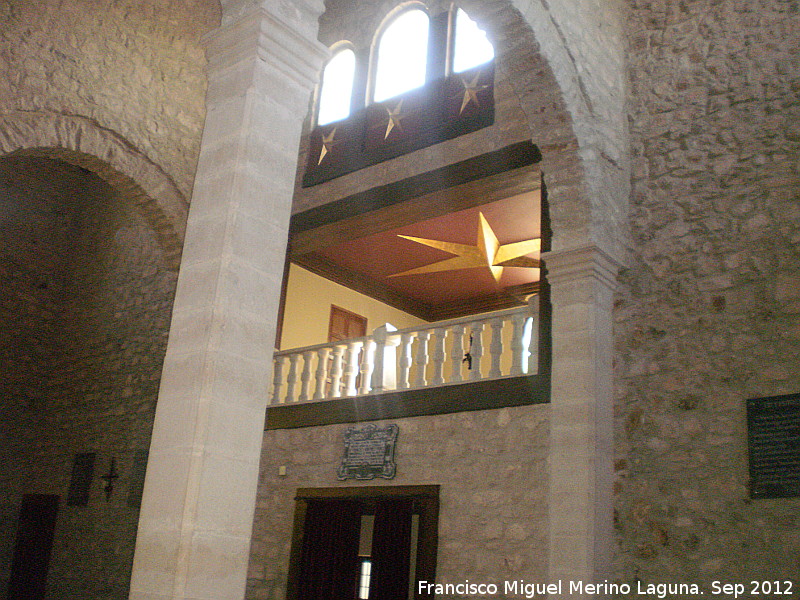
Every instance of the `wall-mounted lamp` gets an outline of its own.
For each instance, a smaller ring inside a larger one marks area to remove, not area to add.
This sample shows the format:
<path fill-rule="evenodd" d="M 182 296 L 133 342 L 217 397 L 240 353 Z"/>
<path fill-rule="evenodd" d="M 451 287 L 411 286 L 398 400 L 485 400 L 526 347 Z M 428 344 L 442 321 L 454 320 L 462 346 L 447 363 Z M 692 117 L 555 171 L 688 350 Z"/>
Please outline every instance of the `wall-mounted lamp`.
<path fill-rule="evenodd" d="M 105 481 L 104 486 L 106 501 L 109 501 L 114 489 L 114 481 L 120 477 L 117 471 L 116 472 L 115 458 L 112 456 L 109 469 L 107 473 L 100 477 Z"/>

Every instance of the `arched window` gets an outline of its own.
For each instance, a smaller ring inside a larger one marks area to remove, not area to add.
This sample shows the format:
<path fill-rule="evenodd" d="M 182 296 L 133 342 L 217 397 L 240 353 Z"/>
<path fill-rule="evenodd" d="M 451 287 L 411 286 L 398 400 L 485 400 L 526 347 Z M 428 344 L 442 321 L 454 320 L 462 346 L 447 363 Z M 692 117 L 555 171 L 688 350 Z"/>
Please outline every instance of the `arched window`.
<path fill-rule="evenodd" d="M 353 86 L 356 62 L 353 50 L 345 47 L 335 52 L 325 67 L 322 78 L 320 91 L 317 124 L 323 125 L 346 118 L 350 115 Z"/>
<path fill-rule="evenodd" d="M 453 58 L 452 69 L 453 73 L 459 73 L 490 61 L 494 58 L 494 50 L 485 33 L 478 26 L 460 7 L 456 12 L 453 46 Z"/>
<path fill-rule="evenodd" d="M 429 28 L 430 24 L 428 15 L 422 9 L 411 9 L 403 12 L 392 20 L 382 32 L 378 41 L 374 75 L 373 101 L 379 102 L 424 85 L 426 80 Z"/>

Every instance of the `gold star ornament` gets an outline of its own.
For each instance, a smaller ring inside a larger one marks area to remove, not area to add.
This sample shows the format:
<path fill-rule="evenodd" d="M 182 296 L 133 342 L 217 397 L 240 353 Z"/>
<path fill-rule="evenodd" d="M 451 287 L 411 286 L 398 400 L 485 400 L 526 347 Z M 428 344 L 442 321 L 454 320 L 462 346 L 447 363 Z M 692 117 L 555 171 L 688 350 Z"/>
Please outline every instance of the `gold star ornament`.
<path fill-rule="evenodd" d="M 319 156 L 318 161 L 318 165 L 320 164 L 328 153 L 332 151 L 335 145 L 340 140 L 335 140 L 335 137 L 337 129 L 335 126 L 328 134 L 322 136 L 322 145 Z"/>
<path fill-rule="evenodd" d="M 401 99 L 393 110 L 387 107 L 386 106 L 388 120 L 385 132 L 384 139 L 385 141 L 396 127 L 401 134 L 403 131 L 401 120 L 406 117 L 402 113 L 403 100 Z"/>
<path fill-rule="evenodd" d="M 403 238 L 456 255 L 452 258 L 391 275 L 390 278 L 407 275 L 448 271 L 479 267 L 488 267 L 496 282 L 499 282 L 505 267 L 540 268 L 540 260 L 526 256 L 541 251 L 541 239 L 537 238 L 508 244 L 501 245 L 484 215 L 480 212 L 476 244 L 473 246 L 451 242 L 399 235 Z"/>
<path fill-rule="evenodd" d="M 469 83 L 464 77 L 461 78 L 464 86 L 464 90 L 461 107 L 459 113 L 462 114 L 468 105 L 473 102 L 476 106 L 480 107 L 478 93 L 490 87 L 486 84 L 478 85 L 481 75 L 479 71 Z"/>

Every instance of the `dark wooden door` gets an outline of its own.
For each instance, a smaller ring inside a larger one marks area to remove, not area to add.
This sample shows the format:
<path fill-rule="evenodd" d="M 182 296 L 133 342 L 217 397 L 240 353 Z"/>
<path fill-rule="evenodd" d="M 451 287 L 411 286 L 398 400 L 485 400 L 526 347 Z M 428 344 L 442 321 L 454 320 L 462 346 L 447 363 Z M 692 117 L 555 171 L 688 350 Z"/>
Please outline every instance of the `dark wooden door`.
<path fill-rule="evenodd" d="M 295 520 L 286 596 L 287 600 L 426 600 L 433 597 L 429 590 L 419 587 L 419 581 L 435 582 L 438 534 L 439 486 L 372 486 L 367 488 L 297 489 Z M 371 526 L 366 522 L 371 517 Z M 365 572 L 365 563 L 370 566 Z"/>
<path fill-rule="evenodd" d="M 54 495 L 28 494 L 23 497 L 18 526 L 17 538 L 11 568 L 7 600 L 40 600 L 44 598 L 59 501 L 59 497 Z"/>

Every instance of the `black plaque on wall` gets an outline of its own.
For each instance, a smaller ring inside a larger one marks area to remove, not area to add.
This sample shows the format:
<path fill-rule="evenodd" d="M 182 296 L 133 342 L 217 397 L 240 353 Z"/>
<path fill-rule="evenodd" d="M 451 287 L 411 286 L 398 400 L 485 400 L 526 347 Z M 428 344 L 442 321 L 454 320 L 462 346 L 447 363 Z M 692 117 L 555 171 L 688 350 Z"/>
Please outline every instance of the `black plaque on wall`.
<path fill-rule="evenodd" d="M 91 485 L 93 477 L 96 453 L 92 452 L 75 454 L 67 499 L 67 505 L 72 506 L 86 506 L 88 503 Z"/>
<path fill-rule="evenodd" d="M 788 395 L 747 400 L 748 443 L 750 475 L 750 494 L 752 498 L 778 498 L 800 496 L 800 393 Z"/>

